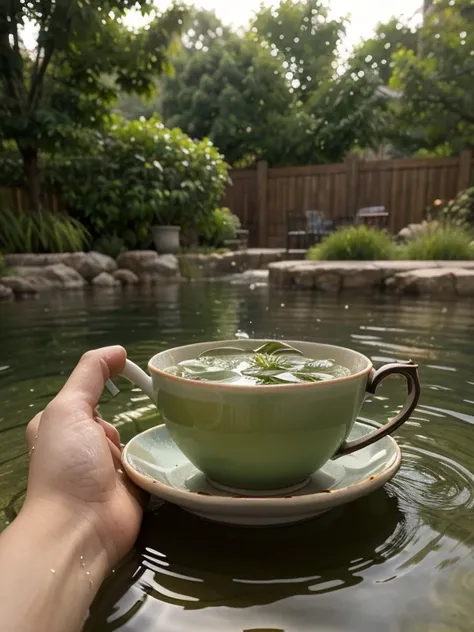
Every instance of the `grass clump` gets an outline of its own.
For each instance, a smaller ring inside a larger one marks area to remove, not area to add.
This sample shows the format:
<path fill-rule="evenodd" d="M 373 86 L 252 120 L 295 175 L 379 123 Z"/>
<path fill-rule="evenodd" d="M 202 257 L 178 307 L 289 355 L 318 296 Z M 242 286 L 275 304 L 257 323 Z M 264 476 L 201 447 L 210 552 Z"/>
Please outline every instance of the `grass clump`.
<path fill-rule="evenodd" d="M 3 208 L 0 212 L 0 249 L 4 254 L 17 253 L 51 253 L 75 251 L 82 251 L 89 239 L 89 235 L 87 231 L 79 221 L 63 213 L 54 213 L 46 211 L 27 213 L 19 213 Z"/>
<path fill-rule="evenodd" d="M 400 248 L 399 253 L 399 258 L 407 260 L 449 260 L 456 261 L 469 260 L 474 258 L 474 248 L 470 245 L 473 239 L 472 233 L 467 229 L 461 226 L 449 225 L 441 225 L 420 235 Z"/>
<path fill-rule="evenodd" d="M 307 258 L 311 260 L 324 260 L 328 261 L 347 260 L 372 261 L 377 260 L 388 260 L 396 257 L 396 249 L 390 237 L 386 232 L 364 226 L 351 226 L 339 230 L 327 237 L 321 244 L 310 249 L 307 254 Z"/>

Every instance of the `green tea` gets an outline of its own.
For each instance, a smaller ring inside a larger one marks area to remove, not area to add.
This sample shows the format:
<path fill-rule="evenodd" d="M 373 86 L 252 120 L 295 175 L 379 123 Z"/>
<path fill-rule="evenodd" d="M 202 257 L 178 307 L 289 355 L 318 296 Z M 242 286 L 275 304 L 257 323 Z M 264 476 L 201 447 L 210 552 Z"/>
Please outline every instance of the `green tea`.
<path fill-rule="evenodd" d="M 194 359 L 186 360 L 166 369 L 167 373 L 180 377 L 200 381 L 228 383 L 242 385 L 270 385 L 295 384 L 325 381 L 351 375 L 350 370 L 331 359 L 316 360 L 304 357 L 302 352 L 284 343 L 275 341 L 266 344 L 252 351 L 229 347 L 218 347 L 209 350 Z"/>

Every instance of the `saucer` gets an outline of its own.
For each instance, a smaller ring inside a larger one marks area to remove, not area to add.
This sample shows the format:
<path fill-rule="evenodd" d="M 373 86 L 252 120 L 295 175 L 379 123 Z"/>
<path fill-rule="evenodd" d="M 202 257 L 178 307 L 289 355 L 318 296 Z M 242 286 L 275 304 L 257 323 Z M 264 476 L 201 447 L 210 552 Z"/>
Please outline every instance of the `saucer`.
<path fill-rule="evenodd" d="M 125 447 L 122 454 L 122 464 L 129 477 L 139 486 L 154 496 L 179 506 L 185 510 L 206 519 L 227 524 L 247 526 L 265 526 L 290 524 L 310 519 L 368 494 L 381 487 L 395 475 L 401 465 L 401 451 L 395 440 L 389 436 L 353 454 L 329 461 L 324 467 L 313 474 L 305 487 L 293 492 L 278 496 L 251 493 L 247 496 L 213 486 L 201 472 L 195 468 L 173 442 L 164 424 L 137 435 Z M 349 438 L 357 439 L 374 430 L 373 426 L 357 421 Z"/>

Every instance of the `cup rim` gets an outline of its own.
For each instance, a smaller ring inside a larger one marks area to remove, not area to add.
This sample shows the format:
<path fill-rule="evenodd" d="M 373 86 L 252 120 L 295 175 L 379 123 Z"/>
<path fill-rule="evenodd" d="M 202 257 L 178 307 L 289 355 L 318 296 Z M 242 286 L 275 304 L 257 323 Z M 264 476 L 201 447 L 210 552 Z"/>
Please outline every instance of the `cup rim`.
<path fill-rule="evenodd" d="M 348 376 L 340 377 L 325 381 L 317 382 L 308 382 L 297 384 L 252 385 L 204 381 L 200 381 L 173 375 L 162 370 L 153 365 L 153 361 L 161 355 L 172 350 L 181 350 L 187 348 L 204 344 L 227 345 L 233 344 L 237 346 L 239 342 L 245 342 L 238 340 L 223 340 L 195 343 L 167 349 L 156 354 L 148 361 L 148 371 L 171 381 L 185 385 L 197 387 L 217 388 L 222 390 L 238 392 L 251 391 L 254 393 L 267 392 L 272 392 L 291 389 L 313 388 L 334 385 L 347 381 L 359 379 L 365 375 L 370 373 L 373 368 L 373 363 L 368 357 L 357 351 L 345 347 L 310 341 L 304 341 L 282 340 L 290 345 L 309 344 L 350 353 L 356 355 L 368 365 L 364 369 Z M 276 339 L 249 339 L 259 344 L 264 344 L 267 342 L 272 342 Z"/>

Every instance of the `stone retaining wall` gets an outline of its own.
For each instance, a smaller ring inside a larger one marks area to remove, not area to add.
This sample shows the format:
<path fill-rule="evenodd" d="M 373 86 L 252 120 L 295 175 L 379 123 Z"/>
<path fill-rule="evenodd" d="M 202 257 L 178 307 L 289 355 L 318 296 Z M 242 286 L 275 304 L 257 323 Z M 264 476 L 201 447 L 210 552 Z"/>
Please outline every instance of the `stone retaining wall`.
<path fill-rule="evenodd" d="M 287 261 L 269 265 L 269 286 L 290 288 L 294 287 L 336 294 L 343 291 L 370 292 L 384 290 L 400 294 L 421 294 L 445 296 L 474 296 L 474 261 L 460 262 L 385 261 L 371 262 L 341 262 Z"/>
<path fill-rule="evenodd" d="M 189 280 L 224 277 L 254 269 L 266 269 L 270 263 L 281 261 L 287 256 L 286 250 L 251 249 L 244 251 L 231 252 L 222 254 L 204 254 L 160 255 L 154 251 L 129 251 L 122 254 L 116 260 L 100 253 L 94 252 L 65 253 L 44 255 L 36 254 L 17 254 L 4 256 L 5 264 L 9 271 L 8 275 L 0 278 L 0 300 L 52 290 L 80 290 L 87 286 L 105 288 L 111 288 L 125 286 L 159 284 Z"/>

